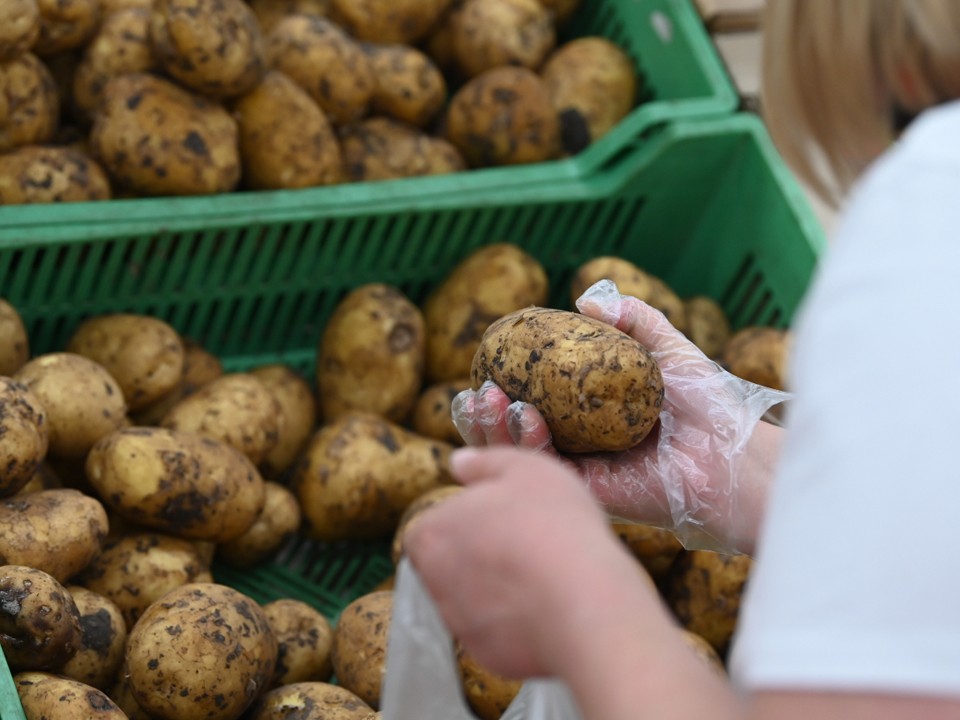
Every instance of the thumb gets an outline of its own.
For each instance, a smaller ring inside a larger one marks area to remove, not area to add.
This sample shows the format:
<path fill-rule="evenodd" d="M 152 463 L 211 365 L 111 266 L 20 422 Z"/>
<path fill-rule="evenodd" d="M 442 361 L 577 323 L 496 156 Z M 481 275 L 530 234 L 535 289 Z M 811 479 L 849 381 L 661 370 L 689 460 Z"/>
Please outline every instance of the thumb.
<path fill-rule="evenodd" d="M 451 472 L 458 481 L 464 485 L 472 485 L 501 479 L 510 474 L 544 471 L 550 472 L 555 465 L 559 465 L 561 472 L 569 472 L 559 461 L 534 450 L 510 446 L 491 446 L 483 448 L 471 447 L 456 448 L 452 453 L 449 460 Z M 538 463 L 544 466 L 537 468 Z"/>

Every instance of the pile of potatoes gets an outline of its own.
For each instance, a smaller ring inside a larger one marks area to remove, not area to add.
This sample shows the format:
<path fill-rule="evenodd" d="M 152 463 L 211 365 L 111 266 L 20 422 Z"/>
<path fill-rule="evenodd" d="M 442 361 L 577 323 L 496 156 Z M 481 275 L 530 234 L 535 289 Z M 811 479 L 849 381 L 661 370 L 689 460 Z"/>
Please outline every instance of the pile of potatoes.
<path fill-rule="evenodd" d="M 390 578 L 331 619 L 301 601 L 280 597 L 265 606 L 216 581 L 217 563 L 253 571 L 293 542 L 387 542 L 394 563 L 403 556 L 403 534 L 421 511 L 461 491 L 447 472 L 448 455 L 462 440 L 451 419 L 451 401 L 461 389 L 478 387 L 492 369 L 507 392 L 538 391 L 526 399 L 542 402 L 541 412 L 574 418 L 574 435 L 598 427 L 627 445 L 641 441 L 632 432 L 656 423 L 659 372 L 651 356 L 613 328 L 585 325 L 583 316 L 547 306 L 551 281 L 542 263 L 517 245 L 493 242 L 469 253 L 417 303 L 389 283 L 369 283 L 343 293 L 319 334 L 312 380 L 281 363 L 227 371 L 221 358 L 159 318 L 122 312 L 89 317 L 73 328 L 63 349 L 34 355 L 21 310 L 0 298 L 0 569 L 0 640 L 31 718 L 47 714 L 56 697 L 76 698 L 56 711 L 56 717 L 211 718 L 281 718 L 290 703 L 340 709 L 343 718 L 369 719 L 378 708 L 392 592 Z M 750 561 L 682 549 L 671 533 L 652 527 L 610 523 L 645 571 L 658 584 L 694 649 L 721 671 Z M 622 258 L 604 257 L 582 264 L 569 283 L 572 297 L 605 276 L 659 308 L 711 357 L 756 381 L 781 387 L 787 331 L 753 326 L 733 333 L 719 305 L 706 297 L 681 299 L 661 280 Z M 490 675 L 459 652 L 465 695 L 481 720 L 498 717 L 520 684 Z M 594 379 L 585 395 L 571 398 L 563 368 L 576 366 Z M 615 399 L 637 388 L 643 387 L 637 416 L 624 426 Z M 604 365 L 611 347 L 636 368 Z"/>
<path fill-rule="evenodd" d="M 470 168 L 540 162 L 577 153 L 608 132 L 636 106 L 640 92 L 638 71 L 622 47 L 594 35 L 561 42 L 557 33 L 581 2 L 572 0 L 5 0 L 0 6 L 0 152 L 0 204 L 88 201 L 113 198 L 220 194 L 236 190 L 290 189 L 458 172 Z"/>

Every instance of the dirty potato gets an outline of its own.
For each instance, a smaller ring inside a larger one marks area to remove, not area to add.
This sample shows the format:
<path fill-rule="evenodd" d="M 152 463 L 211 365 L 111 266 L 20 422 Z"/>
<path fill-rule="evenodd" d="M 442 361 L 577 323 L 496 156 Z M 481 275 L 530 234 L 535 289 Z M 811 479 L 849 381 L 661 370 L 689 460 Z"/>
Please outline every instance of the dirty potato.
<path fill-rule="evenodd" d="M 84 45 L 94 33 L 101 17 L 101 0 L 36 0 L 41 14 L 39 36 L 33 45 L 33 51 L 40 55 L 45 56 L 78 48 Z"/>
<path fill-rule="evenodd" d="M 12 376 L 30 358 L 30 347 L 29 338 L 22 318 L 18 310 L 11 304 L 0 296 L 0 376 Z"/>
<path fill-rule="evenodd" d="M 48 463 L 42 462 L 38 467 L 26 484 L 21 487 L 13 496 L 18 496 L 25 495 L 45 490 L 56 489 L 64 487 L 62 482 L 56 474 L 50 467 Z"/>
<path fill-rule="evenodd" d="M 26 52 L 9 61 L 0 63 L 0 153 L 6 153 L 19 147 L 45 143 L 53 139 L 58 129 L 60 113 L 60 101 L 55 81 L 49 69 L 40 59 L 30 52 Z"/>
<path fill-rule="evenodd" d="M 13 678 L 26 718 L 57 718 L 57 720 L 128 720 L 127 716 L 103 691 L 88 684 L 74 679 L 47 672 L 27 671 L 16 674 Z"/>
<path fill-rule="evenodd" d="M 460 485 L 445 485 L 428 491 L 416 498 L 405 510 L 400 517 L 391 546 L 391 558 L 395 566 L 399 563 L 404 553 L 404 539 L 409 528 L 421 517 L 424 511 L 463 491 L 464 487 Z"/>
<path fill-rule="evenodd" d="M 666 577 L 675 560 L 683 550 L 683 546 L 674 533 L 664 529 L 640 523 L 613 521 L 611 525 L 613 531 L 646 570 L 654 581 L 659 583 Z"/>
<path fill-rule="evenodd" d="M 50 575 L 36 568 L 13 564 L 0 566 L 0 645 L 11 671 L 40 670 L 58 667 L 74 656 L 79 647 L 81 639 L 80 615 L 73 598 L 63 585 Z"/>
<path fill-rule="evenodd" d="M 326 17 L 328 13 L 330 4 L 329 0 L 249 0 L 250 6 L 256 17 L 264 33 L 269 33 L 278 22 L 289 15 L 309 15 L 321 17 Z"/>
<path fill-rule="evenodd" d="M 206 97 L 219 98 L 235 97 L 251 90 L 259 81 L 265 69 L 265 49 L 262 31 L 252 9 L 242 0 L 154 0 L 150 23 L 151 43 L 159 63 L 168 74 L 182 85 Z"/>
<path fill-rule="evenodd" d="M 355 182 L 385 180 L 412 177 L 444 174 L 466 170 L 466 164 L 459 151 L 448 141 L 397 121 L 382 117 L 376 117 L 342 128 L 341 134 L 345 171 L 349 180 Z"/>
<path fill-rule="evenodd" d="M 492 69 L 507 66 L 515 66 L 536 70 L 556 45 L 556 35 L 551 13 L 537 0 L 466 0 L 457 12 L 453 27 L 453 46 L 458 65 L 466 76 L 472 78 Z"/>
<path fill-rule="evenodd" d="M 343 609 L 335 627 L 331 655 L 333 669 L 339 684 L 359 697 L 372 708 L 379 709 L 382 683 L 386 668 L 386 654 L 393 609 L 394 591 L 378 591 L 363 595 L 350 603 Z"/>
<path fill-rule="evenodd" d="M 112 684 L 123 660 L 127 634 L 127 628 L 119 607 L 105 596 L 78 585 L 68 585 L 66 589 L 74 599 L 80 615 L 81 637 L 77 653 L 66 663 L 56 670 L 57 673 L 99 689 L 106 692 Z"/>
<path fill-rule="evenodd" d="M 372 708 L 355 694 L 343 687 L 325 682 L 313 681 L 295 683 L 281 686 L 270 691 L 257 700 L 244 717 L 244 720 L 292 720 L 293 716 L 298 720 L 373 720 L 376 716 Z"/>
<path fill-rule="evenodd" d="M 479 663 L 457 643 L 455 650 L 455 654 L 460 680 L 467 703 L 480 720 L 499 720 L 519 692 L 523 681 L 505 677 L 493 672 Z"/>
<path fill-rule="evenodd" d="M 757 326 L 750 326 L 742 328 L 729 337 L 722 354 L 722 362 L 731 373 L 750 382 L 778 390 L 785 390 L 787 382 L 787 364 L 790 341 L 789 331 L 780 328 Z"/>
<path fill-rule="evenodd" d="M 363 47 L 370 58 L 376 82 L 371 109 L 373 114 L 387 116 L 417 128 L 425 128 L 438 116 L 447 99 L 447 86 L 445 78 L 436 63 L 422 51 L 406 45 L 380 45 L 368 44 Z"/>
<path fill-rule="evenodd" d="M 335 307 L 322 333 L 317 352 L 316 376 L 321 414 L 325 422 L 330 422 L 350 411 L 363 411 L 378 414 L 395 423 L 403 423 L 414 406 L 423 381 L 425 344 L 424 320 L 420 309 L 397 288 L 380 282 L 361 286 L 348 293 Z"/>
<path fill-rule="evenodd" d="M 204 385 L 223 375 L 223 368 L 221 360 L 191 338 L 181 338 L 184 351 L 184 361 L 180 381 L 173 389 L 155 402 L 132 415 L 135 425 L 154 425 L 160 422 L 165 414 L 184 397 L 191 394 Z"/>
<path fill-rule="evenodd" d="M 445 442 L 455 446 L 461 446 L 466 443 L 453 422 L 451 406 L 453 399 L 462 391 L 472 388 L 472 381 L 468 378 L 432 384 L 422 390 L 414 407 L 410 421 L 412 429 L 420 435 Z"/>
<path fill-rule="evenodd" d="M 283 419 L 281 424 L 284 429 L 279 435 L 277 443 L 260 464 L 260 471 L 266 479 L 276 480 L 284 476 L 299 457 L 308 441 L 317 428 L 318 415 L 317 402 L 311 387 L 304 377 L 292 368 L 282 364 L 271 364 L 252 369 L 248 373 L 258 379 L 276 399 Z"/>
<path fill-rule="evenodd" d="M 305 522 L 304 534 L 319 540 L 357 539 L 386 537 L 393 533 L 402 513 L 411 502 L 428 490 L 452 482 L 448 469 L 448 459 L 453 446 L 421 437 L 374 414 L 351 412 L 324 426 L 313 436 L 294 475 L 293 486 L 300 502 Z"/>
<path fill-rule="evenodd" d="M 513 165 L 546 161 L 557 157 L 560 149 L 560 122 L 545 85 L 534 71 L 518 67 L 498 67 L 481 73 L 465 84 L 452 98 L 446 116 L 446 136 L 474 167 Z"/>
<path fill-rule="evenodd" d="M 332 665 L 330 657 L 333 639 L 333 626 L 321 612 L 303 601 L 292 599 L 279 599 L 263 605 L 263 611 L 278 642 L 278 657 L 274 685 L 289 685 L 302 682 L 329 681 L 332 674 Z"/>
<path fill-rule="evenodd" d="M 175 589 L 149 606 L 128 635 L 126 664 L 133 693 L 139 705 L 157 720 L 181 720 L 188 717 L 202 717 L 211 720 L 225 720 L 238 718 L 257 697 L 267 690 L 273 677 L 277 655 L 277 642 L 260 606 L 252 599 L 233 589 L 216 583 L 193 583 Z"/>
<path fill-rule="evenodd" d="M 119 384 L 131 411 L 139 410 L 156 401 L 174 388 L 181 378 L 185 354 L 182 342 L 176 330 L 166 322 L 158 318 L 141 314 L 115 313 L 94 316 L 82 322 L 67 341 L 67 350 L 90 359 L 104 367 Z"/>
<path fill-rule="evenodd" d="M 109 80 L 104 88 L 101 103 L 92 128 L 90 142 L 92 150 L 120 188 L 144 196 L 181 195 L 202 195 L 226 192 L 235 188 L 240 180 L 241 171 L 237 122 L 221 105 L 184 89 L 163 78 L 141 73 L 132 73 Z"/>
<path fill-rule="evenodd" d="M 0 156 L 0 205 L 6 205 L 63 202 L 85 202 L 111 199 L 111 190 L 109 180 L 103 169 L 87 155 L 69 147 L 52 147 L 24 146 Z"/>
<path fill-rule="evenodd" d="M 552 13 L 555 24 L 559 26 L 566 24 L 579 8 L 583 4 L 583 0 L 538 0 L 546 9 Z"/>
<path fill-rule="evenodd" d="M 360 44 L 334 23 L 317 16 L 293 15 L 280 20 L 266 37 L 266 54 L 269 66 L 283 73 L 303 88 L 314 100 L 335 125 L 358 121 L 367 114 L 377 85 L 370 60 Z"/>
<path fill-rule="evenodd" d="M 605 323 L 586 316 L 558 309 L 533 307 L 511 313 L 491 324 L 485 333 L 475 356 L 471 374 L 475 390 L 490 379 L 512 399 L 531 403 L 539 410 L 550 429 L 555 447 L 560 451 L 570 453 L 624 450 L 635 446 L 646 437 L 658 419 L 664 392 L 663 379 L 658 365 L 646 348 L 628 335 Z"/>
<path fill-rule="evenodd" d="M 236 537 L 218 544 L 216 548 L 216 555 L 223 561 L 235 567 L 251 567 L 268 559 L 278 552 L 297 531 L 301 523 L 301 512 L 297 498 L 286 486 L 270 481 L 264 481 L 264 506 L 256 521 L 245 531 Z"/>
<path fill-rule="evenodd" d="M 684 640 L 698 658 L 705 662 L 710 668 L 722 676 L 726 676 L 727 672 L 726 667 L 723 660 L 711 644 L 705 638 L 698 634 L 684 628 L 680 631 Z"/>
<path fill-rule="evenodd" d="M 687 335 L 700 349 L 708 358 L 719 359 L 731 334 L 730 324 L 723 308 L 712 298 L 702 295 L 684 299 L 685 312 L 687 321 Z"/>
<path fill-rule="evenodd" d="M 36 0 L 6 0 L 0 7 L 0 63 L 10 61 L 28 51 L 39 36 L 40 28 L 40 11 Z"/>
<path fill-rule="evenodd" d="M 48 425 L 45 412 L 38 399 L 26 386 L 8 377 L 0 376 L 0 467 L 3 471 L 0 475 L 0 498 L 11 496 L 18 492 L 32 479 L 46 455 L 48 446 Z"/>
<path fill-rule="evenodd" d="M 120 385 L 103 367 L 94 361 L 74 353 L 48 353 L 35 357 L 18 370 L 12 378 L 25 385 L 35 394 L 48 417 L 49 454 L 67 458 L 82 458 L 98 439 L 126 425 L 127 406 Z"/>
<path fill-rule="evenodd" d="M 365 41 L 387 44 L 393 43 L 404 44 L 413 44 L 422 39 L 440 18 L 442 14 L 451 3 L 451 0 L 331 0 L 330 16 L 354 36 Z"/>

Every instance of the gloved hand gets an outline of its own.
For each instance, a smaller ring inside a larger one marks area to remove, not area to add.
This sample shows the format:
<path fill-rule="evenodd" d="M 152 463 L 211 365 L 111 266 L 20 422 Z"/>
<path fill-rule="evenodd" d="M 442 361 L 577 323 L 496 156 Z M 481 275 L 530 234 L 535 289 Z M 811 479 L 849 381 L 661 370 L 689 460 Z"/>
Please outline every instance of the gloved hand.
<path fill-rule="evenodd" d="M 662 313 L 636 298 L 621 295 L 612 281 L 603 280 L 590 287 L 576 302 L 582 314 L 607 322 L 640 341 L 651 353 L 661 368 L 665 389 L 659 424 L 639 446 L 623 452 L 565 456 L 611 516 L 623 520 L 648 523 L 672 530 L 687 549 L 709 549 L 728 552 L 751 552 L 766 490 L 779 447 L 780 429 L 760 421 L 770 408 L 789 399 L 789 394 L 747 382 L 722 369 L 670 323 Z M 488 382 L 477 391 L 462 391 L 451 404 L 454 422 L 468 445 L 514 444 L 556 455 L 545 420 L 531 404 L 512 401 L 496 386 Z"/>

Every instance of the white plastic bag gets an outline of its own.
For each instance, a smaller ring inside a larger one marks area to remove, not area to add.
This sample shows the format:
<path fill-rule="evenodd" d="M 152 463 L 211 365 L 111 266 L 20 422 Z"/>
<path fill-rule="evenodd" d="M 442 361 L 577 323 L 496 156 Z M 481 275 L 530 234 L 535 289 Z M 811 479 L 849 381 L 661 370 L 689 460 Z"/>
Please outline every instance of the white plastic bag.
<path fill-rule="evenodd" d="M 427 591 L 408 560 L 403 559 L 398 567 L 381 705 L 384 720 L 475 720 L 465 701 L 461 688 L 452 639 Z M 580 715 L 566 686 L 557 680 L 538 679 L 525 682 L 520 692 L 503 715 L 502 720 L 580 720 Z"/>

